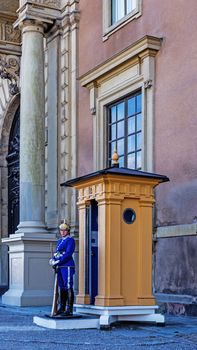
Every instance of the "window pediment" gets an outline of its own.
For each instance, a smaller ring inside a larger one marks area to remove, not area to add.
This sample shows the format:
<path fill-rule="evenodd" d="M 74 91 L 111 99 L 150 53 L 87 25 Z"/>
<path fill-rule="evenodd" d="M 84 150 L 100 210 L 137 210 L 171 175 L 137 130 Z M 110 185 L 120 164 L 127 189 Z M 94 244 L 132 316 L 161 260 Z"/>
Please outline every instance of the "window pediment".
<path fill-rule="evenodd" d="M 150 56 L 154 57 L 157 53 L 161 46 L 161 38 L 150 36 L 145 36 L 121 52 L 106 61 L 100 65 L 96 66 L 94 69 L 79 77 L 80 82 L 83 87 L 91 88 L 92 84 L 96 84 L 100 85 L 104 81 L 109 79 L 113 76 L 126 69 L 130 66 L 135 65 L 142 60 L 145 56 Z"/>

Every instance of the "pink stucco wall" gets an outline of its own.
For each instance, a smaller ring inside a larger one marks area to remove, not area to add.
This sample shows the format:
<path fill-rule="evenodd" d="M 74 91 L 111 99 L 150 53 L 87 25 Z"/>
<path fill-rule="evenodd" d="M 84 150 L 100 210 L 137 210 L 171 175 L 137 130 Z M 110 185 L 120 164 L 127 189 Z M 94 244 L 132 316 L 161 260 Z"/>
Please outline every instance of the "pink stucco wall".
<path fill-rule="evenodd" d="M 81 17 L 79 31 L 79 77 L 141 38 L 146 35 L 150 35 L 163 38 L 162 46 L 156 58 L 155 110 L 154 143 L 154 168 L 155 172 L 166 174 L 172 182 L 161 185 L 157 190 L 157 225 L 188 223 L 194 222 L 197 215 L 197 182 L 196 178 L 197 170 L 197 125 L 196 121 L 197 101 L 196 97 L 197 75 L 196 15 L 197 11 L 197 0 L 191 0 L 187 2 L 183 0 L 143 0 L 143 15 L 125 26 L 109 37 L 108 41 L 102 42 L 102 0 L 80 0 Z M 79 89 L 79 162 L 79 175 L 84 174 L 92 170 L 92 117 L 89 110 L 89 94 L 85 87 Z"/>
<path fill-rule="evenodd" d="M 157 259 L 154 268 L 155 284 L 154 282 L 155 291 L 158 293 L 166 293 L 188 295 L 192 294 L 197 296 L 197 285 L 196 262 L 196 257 L 197 241 L 195 236 L 190 236 L 188 237 L 177 237 L 161 239 L 157 242 Z"/>

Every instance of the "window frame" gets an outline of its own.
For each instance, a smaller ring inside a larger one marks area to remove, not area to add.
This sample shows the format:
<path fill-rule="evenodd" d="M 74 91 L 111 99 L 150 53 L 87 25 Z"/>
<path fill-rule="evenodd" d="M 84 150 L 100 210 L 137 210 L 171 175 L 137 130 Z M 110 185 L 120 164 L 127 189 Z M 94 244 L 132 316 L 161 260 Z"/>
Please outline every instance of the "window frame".
<path fill-rule="evenodd" d="M 107 107 L 112 104 L 116 101 L 124 99 L 127 96 L 129 96 L 140 90 L 141 91 L 142 105 L 143 124 L 142 125 L 142 160 L 141 169 L 146 171 L 146 164 L 145 157 L 146 159 L 145 139 L 144 135 L 146 122 L 146 117 L 144 114 L 144 91 L 143 78 L 140 74 L 133 82 L 132 80 L 132 86 L 130 79 L 126 84 L 117 86 L 109 93 L 97 97 L 96 107 L 98 118 L 96 118 L 93 128 L 94 128 L 95 136 L 93 139 L 94 143 L 93 147 L 94 151 L 94 169 L 96 170 L 106 167 L 107 161 L 107 117 L 108 111 Z M 101 152 L 98 150 L 102 150 Z"/>
<path fill-rule="evenodd" d="M 106 166 L 111 166 L 111 160 L 113 153 L 112 149 L 110 158 L 110 143 L 115 142 L 117 146 L 118 140 L 123 139 L 124 141 L 124 162 L 123 167 L 128 167 L 128 156 L 134 153 L 135 157 L 135 167 L 131 169 L 142 170 L 142 165 L 143 143 L 142 137 L 143 133 L 143 125 L 142 102 L 142 91 L 143 90 L 139 89 L 111 103 L 106 106 L 106 115 L 107 119 L 106 124 Z M 110 109 L 124 102 L 124 117 L 122 120 L 124 124 L 124 137 L 118 137 L 117 132 L 118 128 L 118 124 L 121 120 L 116 120 L 115 122 L 110 121 Z M 138 97 L 136 96 L 140 96 L 141 104 L 140 112 L 138 113 L 135 105 L 135 113 L 129 117 L 128 112 L 128 103 L 130 99 Z M 135 150 L 128 152 L 128 140 L 129 136 L 135 136 Z M 128 133 L 128 122 L 130 118 L 135 118 L 135 131 Z M 113 140 L 109 138 L 110 129 L 110 125 L 116 125 L 116 138 Z M 138 115 L 142 115 L 142 120 L 141 129 L 137 131 L 137 119 Z M 141 152 L 141 166 L 137 168 L 137 153 Z M 141 134 L 141 142 L 139 150 L 137 147 L 137 135 Z M 119 156 L 123 155 L 118 153 L 118 148 L 116 145 L 116 149 Z"/>
<path fill-rule="evenodd" d="M 142 0 L 136 0 L 136 8 L 133 10 L 116 22 L 112 24 L 112 13 L 111 0 L 103 0 L 103 41 L 107 40 L 110 35 L 111 35 L 118 30 L 131 21 L 141 16 L 142 14 Z"/>

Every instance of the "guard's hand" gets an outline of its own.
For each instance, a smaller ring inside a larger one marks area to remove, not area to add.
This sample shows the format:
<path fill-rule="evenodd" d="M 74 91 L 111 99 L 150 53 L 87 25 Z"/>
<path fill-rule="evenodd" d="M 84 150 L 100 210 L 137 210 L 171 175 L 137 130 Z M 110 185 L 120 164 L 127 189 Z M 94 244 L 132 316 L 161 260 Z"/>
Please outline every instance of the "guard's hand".
<path fill-rule="evenodd" d="M 51 259 L 50 258 L 49 263 L 52 267 L 55 267 L 59 262 L 59 260 Z"/>

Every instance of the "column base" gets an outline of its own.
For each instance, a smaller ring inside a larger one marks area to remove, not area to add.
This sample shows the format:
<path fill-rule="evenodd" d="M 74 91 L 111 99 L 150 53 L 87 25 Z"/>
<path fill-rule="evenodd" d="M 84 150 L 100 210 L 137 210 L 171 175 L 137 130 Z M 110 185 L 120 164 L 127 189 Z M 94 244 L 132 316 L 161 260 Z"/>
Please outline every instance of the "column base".
<path fill-rule="evenodd" d="M 9 289 L 2 297 L 2 301 L 4 304 L 20 306 L 33 306 L 50 305 L 52 301 L 54 278 L 54 272 L 49 264 L 49 260 L 55 250 L 56 242 L 56 236 L 51 234 L 36 233 L 21 233 L 14 234 L 9 237 L 2 240 L 5 244 L 9 246 Z"/>
<path fill-rule="evenodd" d="M 28 233 L 33 233 L 37 234 L 38 233 L 48 233 L 44 224 L 42 221 L 27 221 L 23 222 L 20 222 L 20 223 L 17 228 L 19 229 L 15 232 L 15 234 Z"/>
<path fill-rule="evenodd" d="M 124 304 L 124 298 L 121 296 L 111 297 L 107 297 L 99 296 L 100 295 L 96 296 L 95 301 L 95 306 L 123 306 Z"/>
<path fill-rule="evenodd" d="M 78 294 L 76 297 L 76 301 L 78 304 L 82 304 L 89 305 L 90 303 L 90 296 L 88 295 L 84 295 Z"/>

